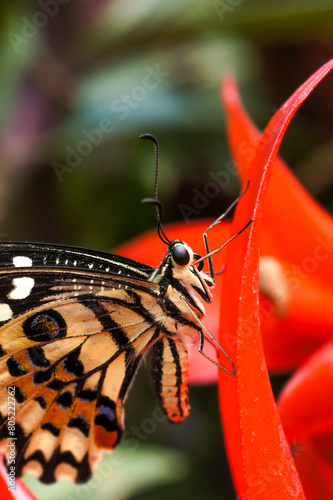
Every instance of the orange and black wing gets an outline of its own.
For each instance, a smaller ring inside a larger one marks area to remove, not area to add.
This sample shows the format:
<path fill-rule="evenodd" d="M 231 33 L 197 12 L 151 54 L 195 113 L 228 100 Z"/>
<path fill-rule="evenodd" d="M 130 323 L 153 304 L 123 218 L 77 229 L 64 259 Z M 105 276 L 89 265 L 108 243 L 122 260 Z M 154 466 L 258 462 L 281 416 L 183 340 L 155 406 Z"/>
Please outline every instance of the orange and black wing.
<path fill-rule="evenodd" d="M 15 445 L 15 465 L 16 477 L 31 472 L 47 484 L 64 477 L 77 482 L 88 481 L 103 451 L 112 449 L 119 441 L 123 427 L 123 403 L 134 375 L 143 355 L 157 339 L 160 334 L 148 310 L 155 305 L 159 290 L 157 285 L 147 282 L 151 268 L 140 265 L 138 272 L 132 271 L 133 261 L 106 254 L 80 254 L 80 249 L 70 250 L 66 248 L 35 245 L 35 254 L 31 246 L 22 244 L 20 248 L 8 248 L 8 243 L 0 268 L 0 405 L 1 416 L 0 425 L 1 448 L 10 466 L 12 452 L 8 446 L 8 438 L 12 438 Z"/>

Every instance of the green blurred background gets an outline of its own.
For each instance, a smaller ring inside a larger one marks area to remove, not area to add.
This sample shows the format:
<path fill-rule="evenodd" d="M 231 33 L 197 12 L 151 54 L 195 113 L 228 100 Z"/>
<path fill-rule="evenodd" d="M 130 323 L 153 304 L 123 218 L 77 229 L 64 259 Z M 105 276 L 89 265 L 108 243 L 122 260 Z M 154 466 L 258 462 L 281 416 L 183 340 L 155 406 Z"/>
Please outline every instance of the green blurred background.
<path fill-rule="evenodd" d="M 154 210 L 139 203 L 143 197 L 153 196 L 154 176 L 154 154 L 152 145 L 138 140 L 140 133 L 151 132 L 160 139 L 160 196 L 164 204 L 166 221 L 181 220 L 180 202 L 192 206 L 193 191 L 209 180 L 209 172 L 223 170 L 230 160 L 219 93 L 221 75 L 231 73 L 236 75 L 246 107 L 259 127 L 263 128 L 274 112 L 306 78 L 333 55 L 333 1 L 273 0 L 214 0 L 203 2 L 192 0 L 45 0 L 33 1 L 3 0 L 0 5 L 1 38 L 0 51 L 1 74 L 0 195 L 0 238 L 8 240 L 48 241 L 107 250 L 155 225 Z M 155 422 L 152 416 L 156 407 L 151 393 L 148 369 L 143 369 L 132 389 L 127 405 L 127 429 L 144 424 L 147 431 L 136 450 L 124 445 L 118 459 L 109 457 L 106 476 L 87 487 L 70 486 L 66 483 L 46 488 L 32 482 L 39 498 L 120 499 L 235 499 L 224 452 L 215 387 L 192 387 L 190 393 L 192 411 L 190 417 L 179 426 Z M 308 190 L 329 210 L 333 209 L 332 77 L 328 77 L 313 94 L 294 119 L 281 148 L 281 153 Z M 200 216 L 215 216 L 221 213 L 237 195 L 240 186 L 233 177 L 225 190 L 212 200 Z"/>

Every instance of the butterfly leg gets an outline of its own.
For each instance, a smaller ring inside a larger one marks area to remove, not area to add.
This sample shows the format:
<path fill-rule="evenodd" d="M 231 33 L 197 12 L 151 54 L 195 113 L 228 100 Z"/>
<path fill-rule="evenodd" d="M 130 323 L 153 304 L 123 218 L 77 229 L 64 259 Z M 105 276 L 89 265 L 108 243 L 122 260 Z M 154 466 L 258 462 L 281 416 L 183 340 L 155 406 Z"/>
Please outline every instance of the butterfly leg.
<path fill-rule="evenodd" d="M 186 301 L 184 297 L 181 297 L 181 299 L 193 316 L 200 327 L 199 334 L 199 352 L 210 361 L 221 369 L 234 376 L 236 375 L 236 370 L 233 362 L 231 358 L 227 353 L 220 345 L 213 336 L 203 324 L 200 319 L 197 315 L 191 308 Z M 227 368 L 223 366 L 203 352 L 204 342 L 204 332 L 205 332 L 212 343 L 218 349 L 226 356 L 230 363 L 232 367 L 232 371 Z"/>

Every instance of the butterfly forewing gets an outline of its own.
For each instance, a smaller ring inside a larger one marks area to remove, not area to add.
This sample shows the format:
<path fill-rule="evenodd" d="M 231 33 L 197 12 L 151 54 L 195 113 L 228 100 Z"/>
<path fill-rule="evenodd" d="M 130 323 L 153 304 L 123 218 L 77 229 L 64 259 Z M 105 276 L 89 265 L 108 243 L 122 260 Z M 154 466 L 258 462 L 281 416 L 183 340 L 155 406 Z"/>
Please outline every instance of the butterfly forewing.
<path fill-rule="evenodd" d="M 158 400 L 170 421 L 181 421 L 189 412 L 187 392 L 187 346 L 182 336 L 195 333 L 199 328 L 178 296 L 186 297 L 191 308 L 201 308 L 181 280 L 185 270 L 175 269 L 169 252 L 158 270 L 117 255 L 53 245 L 14 243 L 1 243 L 0 278 L 0 448 L 8 459 L 8 387 L 14 388 L 15 399 L 16 477 L 31 472 L 48 484 L 63 478 L 79 482 L 87 482 L 99 459 L 101 452 L 112 449 L 119 441 L 124 425 L 123 404 L 132 380 L 143 356 L 153 347 L 153 387 Z M 195 275 L 188 269 L 186 279 L 193 287 L 197 286 Z"/>
<path fill-rule="evenodd" d="M 79 481 L 86 481 L 99 457 L 101 449 L 112 449 L 119 441 L 123 426 L 123 402 L 142 355 L 154 337 L 155 332 L 139 304 L 143 297 L 147 302 L 158 293 L 158 286 L 148 281 L 152 268 L 118 256 L 72 248 L 33 244 L 3 243 L 1 247 L 0 282 L 0 389 L 2 450 L 6 453 L 8 404 L 8 387 L 15 386 L 16 409 L 15 415 L 17 446 L 16 473 L 33 472 L 45 482 L 52 482 L 62 476 Z"/>

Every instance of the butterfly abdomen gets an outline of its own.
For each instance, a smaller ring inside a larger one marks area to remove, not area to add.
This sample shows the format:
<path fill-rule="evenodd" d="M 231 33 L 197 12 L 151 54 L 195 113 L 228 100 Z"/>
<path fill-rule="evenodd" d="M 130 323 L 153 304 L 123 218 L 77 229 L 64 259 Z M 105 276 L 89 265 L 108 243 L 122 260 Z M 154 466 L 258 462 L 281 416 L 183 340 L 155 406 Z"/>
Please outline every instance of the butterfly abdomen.
<path fill-rule="evenodd" d="M 152 383 L 154 392 L 157 400 L 163 410 L 171 422 L 179 422 L 185 419 L 189 413 L 188 390 L 187 380 L 188 378 L 188 353 L 183 343 L 179 340 L 165 336 L 153 345 L 152 374 Z"/>

